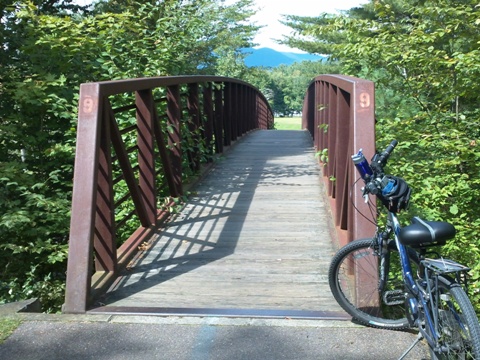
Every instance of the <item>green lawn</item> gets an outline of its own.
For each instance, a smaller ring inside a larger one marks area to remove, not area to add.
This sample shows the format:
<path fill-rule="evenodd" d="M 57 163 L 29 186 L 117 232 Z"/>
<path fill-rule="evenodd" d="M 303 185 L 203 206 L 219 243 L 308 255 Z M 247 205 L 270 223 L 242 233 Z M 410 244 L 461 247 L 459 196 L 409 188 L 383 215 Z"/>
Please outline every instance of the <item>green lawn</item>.
<path fill-rule="evenodd" d="M 275 129 L 280 130 L 301 130 L 301 117 L 289 117 L 285 118 L 275 118 L 274 121 L 275 125 Z"/>
<path fill-rule="evenodd" d="M 0 316 L 0 344 L 20 325 L 21 321 L 20 319 L 2 318 Z"/>

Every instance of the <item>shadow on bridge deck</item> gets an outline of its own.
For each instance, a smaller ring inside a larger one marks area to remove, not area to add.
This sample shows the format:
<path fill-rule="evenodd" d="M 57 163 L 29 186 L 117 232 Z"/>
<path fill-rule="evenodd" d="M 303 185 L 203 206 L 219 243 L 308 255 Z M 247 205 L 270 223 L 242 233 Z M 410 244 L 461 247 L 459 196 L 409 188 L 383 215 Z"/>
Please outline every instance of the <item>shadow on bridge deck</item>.
<path fill-rule="evenodd" d="M 253 132 L 241 140 L 222 158 L 216 163 L 214 168 L 196 187 L 189 201 L 164 229 L 160 229 L 145 251 L 139 255 L 109 291 L 99 307 L 92 309 L 89 313 L 135 313 L 252 316 L 349 319 L 333 299 L 328 284 L 327 271 L 334 248 L 332 219 L 324 199 L 324 191 L 320 177 L 320 169 L 315 159 L 310 135 L 305 131 L 262 131 Z"/>

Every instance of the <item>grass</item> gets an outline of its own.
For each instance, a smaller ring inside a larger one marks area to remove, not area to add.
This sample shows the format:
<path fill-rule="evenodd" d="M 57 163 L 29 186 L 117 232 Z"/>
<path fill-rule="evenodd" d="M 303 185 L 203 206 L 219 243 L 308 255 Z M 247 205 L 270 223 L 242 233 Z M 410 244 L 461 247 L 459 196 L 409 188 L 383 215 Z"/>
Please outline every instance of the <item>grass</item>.
<path fill-rule="evenodd" d="M 275 125 L 275 129 L 280 130 L 301 130 L 301 117 L 289 117 L 285 118 L 275 118 L 274 121 Z"/>
<path fill-rule="evenodd" d="M 1 318 L 0 316 L 0 344 L 4 342 L 15 330 L 21 323 L 21 319 L 5 318 Z"/>

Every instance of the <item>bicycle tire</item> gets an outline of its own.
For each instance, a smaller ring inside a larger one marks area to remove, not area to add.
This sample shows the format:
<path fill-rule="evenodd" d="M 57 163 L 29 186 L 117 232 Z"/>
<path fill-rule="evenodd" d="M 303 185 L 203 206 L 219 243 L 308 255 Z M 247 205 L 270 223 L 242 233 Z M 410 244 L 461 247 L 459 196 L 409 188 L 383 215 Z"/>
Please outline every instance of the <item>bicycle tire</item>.
<path fill-rule="evenodd" d="M 378 294 L 378 265 L 381 258 L 373 252 L 372 239 L 366 239 L 356 240 L 342 247 L 333 257 L 329 269 L 329 282 L 330 288 L 337 302 L 355 320 L 361 324 L 372 327 L 385 329 L 398 330 L 407 329 L 411 327 L 406 315 L 405 306 L 405 294 L 403 281 L 400 271 L 400 259 L 396 247 L 390 248 L 390 262 L 389 287 L 387 291 L 396 291 L 399 304 L 393 305 L 387 305 L 384 300 L 385 294 Z M 418 264 L 418 255 L 410 248 L 409 254 L 414 264 Z M 353 275 L 352 267 L 355 267 L 356 278 Z M 358 289 L 362 289 L 363 293 L 358 296 Z M 397 270 L 392 269 L 393 265 L 398 264 Z M 361 296 L 364 306 L 358 301 Z M 358 279 L 362 280 L 362 284 L 357 284 Z"/>
<path fill-rule="evenodd" d="M 438 351 L 430 347 L 431 358 L 435 360 L 454 359 L 480 359 L 480 326 L 476 314 L 467 294 L 459 284 L 447 278 L 439 276 L 438 288 L 439 291 L 437 301 L 439 331 L 441 337 L 438 346 L 444 351 Z M 428 326 L 426 332 L 431 335 Z M 433 296 L 437 296 L 436 292 Z"/>

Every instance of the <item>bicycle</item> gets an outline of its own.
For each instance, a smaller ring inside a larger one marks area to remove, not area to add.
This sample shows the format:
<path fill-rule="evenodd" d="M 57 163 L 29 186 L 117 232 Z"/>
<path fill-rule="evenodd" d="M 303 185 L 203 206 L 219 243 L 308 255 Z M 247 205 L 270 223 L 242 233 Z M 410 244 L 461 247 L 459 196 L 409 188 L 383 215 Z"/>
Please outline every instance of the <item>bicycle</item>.
<path fill-rule="evenodd" d="M 373 238 L 355 240 L 341 248 L 333 257 L 329 270 L 329 285 L 338 304 L 359 323 L 368 326 L 386 329 L 400 330 L 416 328 L 419 332 L 417 339 L 401 358 L 405 357 L 412 348 L 423 339 L 427 341 L 432 359 L 480 359 L 480 326 L 473 307 L 466 293 L 467 285 L 467 273 L 470 269 L 452 260 L 442 258 L 432 250 L 433 245 L 440 247 L 455 236 L 455 227 L 447 222 L 425 220 L 415 216 L 410 224 L 402 228 L 397 217 L 398 212 L 407 209 L 410 200 L 411 190 L 405 180 L 397 176 L 385 175 L 384 168 L 397 143 L 394 139 L 384 152 L 376 153 L 369 164 L 361 150 L 351 157 L 363 183 L 362 194 L 373 212 L 375 207 L 370 200 L 370 194 L 379 199 L 382 205 L 376 208 L 378 216 L 382 207 L 386 208 L 387 212 L 386 224 L 382 226 L 376 223 L 376 231 Z"/>

